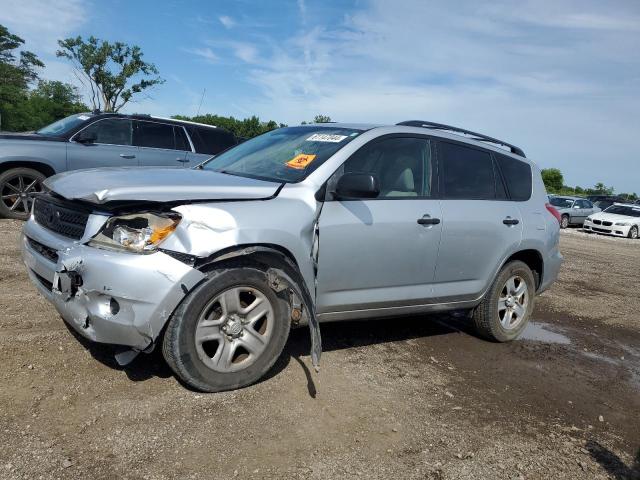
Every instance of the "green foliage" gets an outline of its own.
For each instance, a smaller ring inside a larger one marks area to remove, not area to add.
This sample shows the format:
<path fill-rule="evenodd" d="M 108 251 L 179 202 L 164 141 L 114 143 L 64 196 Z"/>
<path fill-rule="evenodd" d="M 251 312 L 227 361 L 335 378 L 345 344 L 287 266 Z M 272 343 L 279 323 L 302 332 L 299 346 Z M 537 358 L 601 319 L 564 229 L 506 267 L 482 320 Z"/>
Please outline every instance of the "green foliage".
<path fill-rule="evenodd" d="M 308 122 L 306 121 L 302 121 L 301 124 L 304 125 L 316 123 L 331 123 L 332 121 L 330 116 L 322 115 L 323 114 L 319 114 L 314 117 L 314 119 Z"/>
<path fill-rule="evenodd" d="M 158 75 L 158 70 L 155 65 L 144 61 L 141 49 L 137 46 L 130 46 L 121 42 L 110 43 L 91 36 L 85 41 L 80 36 L 58 41 L 60 48 L 55 54 L 59 57 L 66 58 L 72 62 L 84 84 L 88 88 L 93 108 L 109 112 L 117 112 L 137 94 L 164 81 Z"/>
<path fill-rule="evenodd" d="M 563 189 L 563 176 L 560 170 L 556 168 L 550 168 L 548 169 L 543 169 L 541 172 L 543 181 L 548 192 L 553 193 L 557 193 Z"/>
<path fill-rule="evenodd" d="M 247 138 L 251 138 L 266 132 L 277 128 L 286 127 L 287 125 L 273 121 L 262 122 L 256 115 L 242 120 L 231 117 L 227 117 L 211 114 L 205 114 L 192 117 L 179 115 L 172 117 L 177 119 L 212 125 L 227 129 L 232 132 L 238 137 Z"/>
<path fill-rule="evenodd" d="M 17 51 L 24 43 L 23 39 L 14 34 L 10 33 L 6 27 L 0 24 L 0 129 L 6 130 L 11 129 L 13 124 L 20 123 L 23 116 L 20 106 L 26 99 L 29 86 L 38 78 L 37 69 L 45 66 L 34 54 L 28 51 Z"/>

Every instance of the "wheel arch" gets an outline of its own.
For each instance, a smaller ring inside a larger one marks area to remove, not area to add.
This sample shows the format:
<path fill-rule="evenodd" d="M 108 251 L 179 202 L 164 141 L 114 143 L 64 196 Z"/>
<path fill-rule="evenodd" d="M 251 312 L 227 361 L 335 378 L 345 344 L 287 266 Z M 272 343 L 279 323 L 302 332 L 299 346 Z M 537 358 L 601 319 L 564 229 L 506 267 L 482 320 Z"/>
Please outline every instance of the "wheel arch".
<path fill-rule="evenodd" d="M 518 260 L 523 262 L 530 268 L 533 273 L 536 284 L 536 291 L 540 287 L 544 273 L 544 262 L 542 254 L 538 250 L 532 249 L 525 249 L 514 253 L 504 261 L 503 266 L 511 261 Z"/>
<path fill-rule="evenodd" d="M 3 173 L 9 170 L 16 168 L 29 168 L 37 171 L 48 177 L 56 174 L 55 169 L 50 165 L 46 163 L 40 161 L 30 160 L 13 160 L 0 163 L 0 173 Z"/>

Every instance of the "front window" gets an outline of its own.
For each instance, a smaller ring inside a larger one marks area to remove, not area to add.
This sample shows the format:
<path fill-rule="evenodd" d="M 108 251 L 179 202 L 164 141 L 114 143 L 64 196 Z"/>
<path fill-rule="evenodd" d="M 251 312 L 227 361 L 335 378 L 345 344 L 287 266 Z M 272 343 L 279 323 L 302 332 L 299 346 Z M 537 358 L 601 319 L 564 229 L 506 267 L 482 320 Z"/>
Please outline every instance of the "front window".
<path fill-rule="evenodd" d="M 634 217 L 640 217 L 640 207 L 635 207 L 620 205 L 613 205 L 604 210 L 604 213 L 607 213 L 627 216 Z"/>
<path fill-rule="evenodd" d="M 566 198 L 558 197 L 552 197 L 550 200 L 551 205 L 555 207 L 562 208 L 570 208 L 573 206 L 574 200 Z"/>
<path fill-rule="evenodd" d="M 339 150 L 360 134 L 362 130 L 334 127 L 299 126 L 276 129 L 247 141 L 233 148 L 204 164 L 202 168 L 230 174 L 279 182 L 293 183 L 301 181 Z"/>
<path fill-rule="evenodd" d="M 58 136 L 63 135 L 91 118 L 93 114 L 83 113 L 70 116 L 57 121 L 41 129 L 36 131 L 36 134 Z"/>

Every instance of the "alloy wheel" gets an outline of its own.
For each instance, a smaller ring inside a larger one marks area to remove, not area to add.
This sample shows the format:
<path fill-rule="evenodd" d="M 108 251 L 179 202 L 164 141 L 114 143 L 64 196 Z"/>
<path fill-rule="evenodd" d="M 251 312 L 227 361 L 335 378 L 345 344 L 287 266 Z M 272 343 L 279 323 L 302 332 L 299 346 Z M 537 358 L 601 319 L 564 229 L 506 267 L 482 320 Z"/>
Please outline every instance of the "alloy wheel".
<path fill-rule="evenodd" d="M 33 199 L 32 194 L 38 192 L 42 191 L 42 186 L 38 179 L 25 174 L 15 174 L 17 175 L 7 178 L 0 188 L 0 200 L 9 211 L 19 214 L 30 214 Z"/>
<path fill-rule="evenodd" d="M 272 336 L 275 316 L 273 307 L 266 296 L 254 287 L 239 286 L 226 290 L 215 297 L 204 307 L 196 325 L 195 334 L 196 349 L 199 357 L 207 367 L 217 372 L 226 373 L 244 369 L 253 364 L 266 348 Z"/>
<path fill-rule="evenodd" d="M 518 275 L 514 275 L 507 280 L 500 294 L 498 301 L 498 314 L 500 322 L 503 328 L 510 330 L 518 327 L 522 322 L 526 315 L 529 299 L 529 294 L 527 285 L 524 279 Z"/>

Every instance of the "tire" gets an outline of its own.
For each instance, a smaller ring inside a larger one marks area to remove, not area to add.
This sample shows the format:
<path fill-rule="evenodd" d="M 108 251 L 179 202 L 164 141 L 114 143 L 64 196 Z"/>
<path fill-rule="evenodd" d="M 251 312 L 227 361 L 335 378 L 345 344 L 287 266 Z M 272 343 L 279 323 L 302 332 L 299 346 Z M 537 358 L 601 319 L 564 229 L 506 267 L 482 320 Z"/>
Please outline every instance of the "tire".
<path fill-rule="evenodd" d="M 638 237 L 638 227 L 636 226 L 632 226 L 628 234 L 628 238 L 633 239 L 637 239 Z"/>
<path fill-rule="evenodd" d="M 488 340 L 499 342 L 506 342 L 514 340 L 525 328 L 533 311 L 535 291 L 535 282 L 533 273 L 525 263 L 520 261 L 512 261 L 505 265 L 496 277 L 492 285 L 482 301 L 473 314 L 473 320 L 478 334 Z M 504 295 L 507 286 L 507 282 L 515 278 L 520 280 L 513 283 L 516 291 L 523 282 L 525 289 L 526 302 L 521 302 L 517 295 Z M 506 319 L 509 309 L 509 300 L 513 300 L 520 305 L 522 313 L 515 318 L 515 309 L 512 309 L 512 315 L 509 323 Z"/>
<path fill-rule="evenodd" d="M 569 227 L 570 223 L 570 219 L 568 215 L 562 215 L 560 224 L 560 228 L 565 229 Z"/>
<path fill-rule="evenodd" d="M 32 200 L 28 194 L 35 192 L 42 191 L 42 183 L 46 177 L 38 171 L 33 169 L 23 167 L 10 169 L 0 174 L 0 217 L 14 219 L 27 220 L 30 216 Z"/>
<path fill-rule="evenodd" d="M 163 356 L 176 375 L 189 386 L 205 392 L 217 392 L 245 387 L 256 382 L 267 373 L 282 352 L 289 334 L 291 319 L 289 304 L 283 294 L 276 294 L 269 285 L 265 272 L 252 267 L 222 269 L 211 272 L 208 279 L 185 298 L 168 323 L 163 340 Z M 259 303 L 247 312 L 241 314 L 259 299 Z M 259 318 L 252 318 L 260 316 L 263 309 L 267 312 Z"/>

